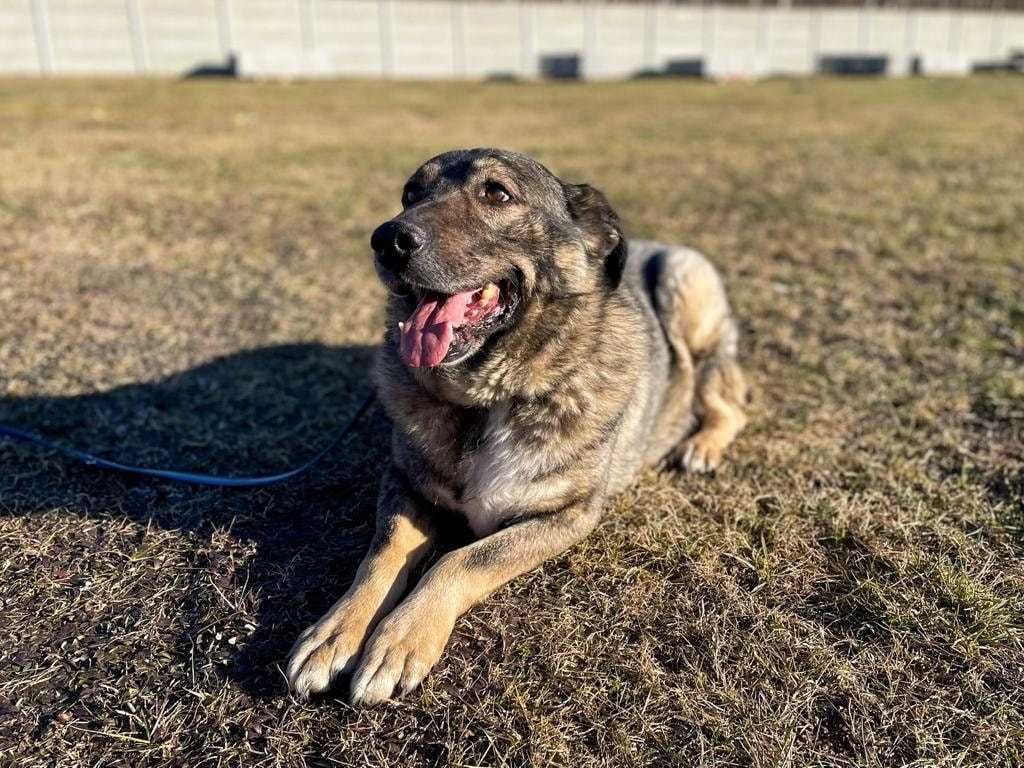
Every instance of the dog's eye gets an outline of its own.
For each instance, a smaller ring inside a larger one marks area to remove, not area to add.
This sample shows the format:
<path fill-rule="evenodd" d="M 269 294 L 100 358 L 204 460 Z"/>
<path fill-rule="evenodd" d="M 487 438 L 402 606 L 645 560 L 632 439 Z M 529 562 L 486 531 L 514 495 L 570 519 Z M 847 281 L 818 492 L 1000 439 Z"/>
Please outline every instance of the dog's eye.
<path fill-rule="evenodd" d="M 496 182 L 490 181 L 484 184 L 481 190 L 481 197 L 488 203 L 492 205 L 499 205 L 511 201 L 511 196 L 507 190 L 500 184 Z"/>
<path fill-rule="evenodd" d="M 405 187 L 402 196 L 402 204 L 405 206 L 413 205 L 424 197 L 425 192 L 422 186 L 412 184 Z"/>

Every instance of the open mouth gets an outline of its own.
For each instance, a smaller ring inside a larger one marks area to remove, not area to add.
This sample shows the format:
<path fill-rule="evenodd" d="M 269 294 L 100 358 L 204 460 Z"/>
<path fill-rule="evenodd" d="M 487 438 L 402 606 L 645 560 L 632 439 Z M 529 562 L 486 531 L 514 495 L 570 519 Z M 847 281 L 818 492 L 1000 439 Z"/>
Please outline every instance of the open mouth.
<path fill-rule="evenodd" d="M 479 288 L 461 293 L 447 294 L 430 291 L 423 292 L 414 311 L 406 321 L 399 324 L 400 336 L 400 356 L 409 367 L 434 367 L 446 362 L 455 363 L 480 347 L 486 338 L 505 323 L 512 313 L 517 302 L 515 292 L 508 280 L 497 283 L 489 282 Z"/>

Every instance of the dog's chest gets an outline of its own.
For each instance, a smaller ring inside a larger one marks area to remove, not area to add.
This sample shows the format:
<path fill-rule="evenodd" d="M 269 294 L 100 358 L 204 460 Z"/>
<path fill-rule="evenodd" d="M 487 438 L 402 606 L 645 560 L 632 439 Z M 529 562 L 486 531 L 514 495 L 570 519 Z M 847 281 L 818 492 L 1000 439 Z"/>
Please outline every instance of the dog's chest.
<path fill-rule="evenodd" d="M 518 430 L 510 423 L 508 406 L 497 406 L 489 413 L 478 442 L 466 450 L 459 463 L 459 474 L 463 484 L 463 490 L 455 506 L 465 515 L 472 530 L 478 535 L 486 535 L 500 528 L 506 520 L 529 510 L 540 498 L 542 490 L 535 481 L 545 465 L 543 447 L 526 444 Z"/>

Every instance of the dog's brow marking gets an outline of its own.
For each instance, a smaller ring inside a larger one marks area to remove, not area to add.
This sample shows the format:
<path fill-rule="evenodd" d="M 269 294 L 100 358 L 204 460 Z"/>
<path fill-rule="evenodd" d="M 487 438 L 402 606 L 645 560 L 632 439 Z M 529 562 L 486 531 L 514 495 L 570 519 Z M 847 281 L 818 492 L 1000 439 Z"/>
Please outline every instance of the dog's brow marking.
<path fill-rule="evenodd" d="M 476 162 L 472 160 L 461 160 L 443 165 L 439 175 L 447 180 L 460 183 L 464 183 L 472 174 L 477 168 Z"/>

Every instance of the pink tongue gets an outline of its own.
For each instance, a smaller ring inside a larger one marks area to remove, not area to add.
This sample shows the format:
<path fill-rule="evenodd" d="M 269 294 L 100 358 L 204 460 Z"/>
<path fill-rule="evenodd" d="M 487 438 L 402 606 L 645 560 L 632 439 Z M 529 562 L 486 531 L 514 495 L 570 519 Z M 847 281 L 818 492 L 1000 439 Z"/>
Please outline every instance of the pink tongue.
<path fill-rule="evenodd" d="M 473 298 L 477 290 L 447 296 L 429 295 L 423 298 L 401 332 L 400 355 L 404 362 L 411 367 L 433 367 L 439 364 L 447 354 L 453 339 L 453 330 L 466 322 L 467 309 L 473 304 Z"/>

